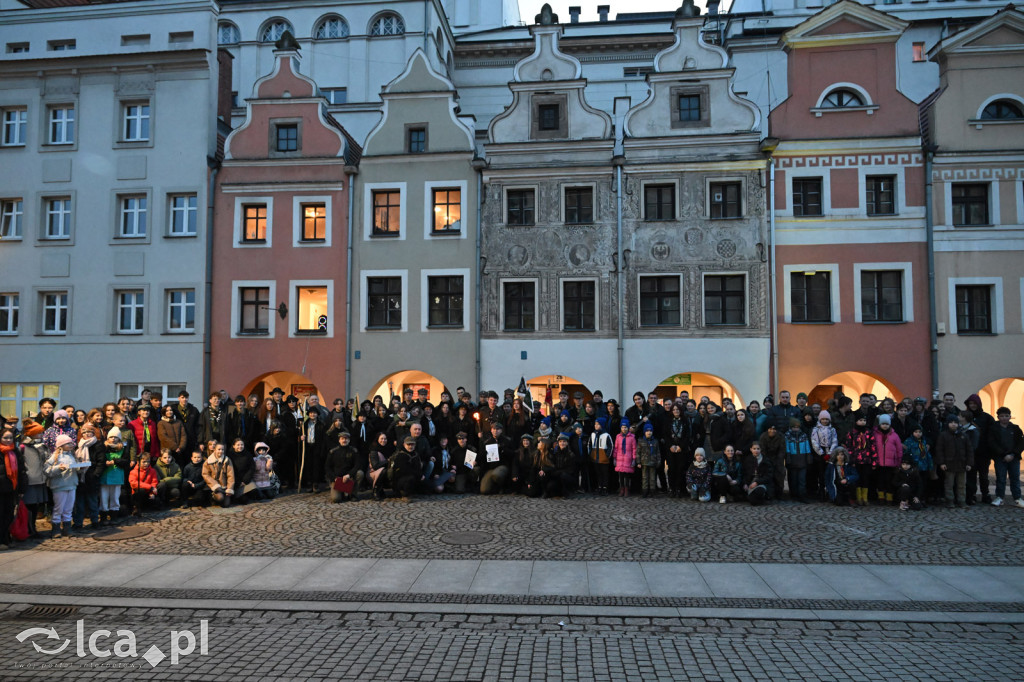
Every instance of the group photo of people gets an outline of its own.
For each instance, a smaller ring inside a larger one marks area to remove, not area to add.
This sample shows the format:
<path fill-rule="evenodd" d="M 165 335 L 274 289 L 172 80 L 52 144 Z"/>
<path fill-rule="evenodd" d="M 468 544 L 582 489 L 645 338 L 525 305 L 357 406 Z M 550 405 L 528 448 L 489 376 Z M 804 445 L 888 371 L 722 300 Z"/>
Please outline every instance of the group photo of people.
<path fill-rule="evenodd" d="M 1021 506 L 1020 465 L 1024 436 L 1007 406 L 987 414 L 977 394 L 959 403 L 953 394 L 895 400 L 865 393 L 854 399 L 839 392 L 823 405 L 786 391 L 742 406 L 723 396 L 720 406 L 704 395 L 698 401 L 683 391 L 671 398 L 637 392 L 626 409 L 597 390 L 589 398 L 564 391 L 539 403 L 526 391 L 481 391 L 475 399 L 461 387 L 453 394 L 444 389 L 435 405 L 425 389 L 363 401 L 335 399 L 330 409 L 314 393 L 303 400 L 276 387 L 265 397 L 212 392 L 198 408 L 183 389 L 173 401 L 145 390 L 137 402 L 127 397 L 88 410 L 42 398 L 34 417 L 6 419 L 0 437 L 6 477 L 0 477 L 0 550 L 16 541 L 89 532 L 161 509 L 260 503 L 289 492 L 325 493 L 329 504 L 444 494 L 517 494 L 535 498 L 575 496 L 666 497 L 699 503 L 826 503 L 842 506 L 891 505 L 907 511 L 933 506 L 958 507 L 981 504 Z"/>

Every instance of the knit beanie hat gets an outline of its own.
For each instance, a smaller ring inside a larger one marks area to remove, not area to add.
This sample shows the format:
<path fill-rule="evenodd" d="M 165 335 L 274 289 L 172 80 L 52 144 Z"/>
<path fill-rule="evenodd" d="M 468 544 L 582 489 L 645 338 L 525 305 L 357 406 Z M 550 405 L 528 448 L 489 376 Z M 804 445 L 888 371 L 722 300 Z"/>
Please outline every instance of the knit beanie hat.
<path fill-rule="evenodd" d="M 620 422 L 620 426 L 630 427 L 630 423 L 627 418 L 623 418 Z"/>
<path fill-rule="evenodd" d="M 822 410 L 818 415 L 818 420 L 826 419 L 830 421 L 831 421 L 831 417 L 829 412 L 825 410 Z"/>
<path fill-rule="evenodd" d="M 549 416 L 545 416 L 541 421 L 542 424 L 546 426 L 550 426 L 551 424 L 551 419 Z"/>
<path fill-rule="evenodd" d="M 22 433 L 27 436 L 32 437 L 40 434 L 44 432 L 44 427 L 30 418 L 26 418 L 22 420 Z"/>
<path fill-rule="evenodd" d="M 643 429 L 644 433 L 651 432 L 653 433 L 653 426 L 654 425 L 649 422 L 645 424 Z"/>
<path fill-rule="evenodd" d="M 71 419 L 67 411 L 62 409 L 58 409 L 53 414 L 54 419 L 60 418 Z"/>
<path fill-rule="evenodd" d="M 883 414 L 878 417 L 878 421 L 879 425 L 891 425 L 891 417 L 887 414 Z"/>
<path fill-rule="evenodd" d="M 122 438 L 122 434 L 121 430 L 117 427 L 113 427 L 106 433 L 106 438 L 109 439 L 115 438 L 120 439 Z"/>
<path fill-rule="evenodd" d="M 607 428 L 608 418 L 603 416 L 599 418 L 595 421 L 603 428 L 601 429 L 605 429 Z"/>
<path fill-rule="evenodd" d="M 55 445 L 58 449 L 66 445 L 74 445 L 76 441 L 66 434 L 62 434 L 57 437 Z"/>

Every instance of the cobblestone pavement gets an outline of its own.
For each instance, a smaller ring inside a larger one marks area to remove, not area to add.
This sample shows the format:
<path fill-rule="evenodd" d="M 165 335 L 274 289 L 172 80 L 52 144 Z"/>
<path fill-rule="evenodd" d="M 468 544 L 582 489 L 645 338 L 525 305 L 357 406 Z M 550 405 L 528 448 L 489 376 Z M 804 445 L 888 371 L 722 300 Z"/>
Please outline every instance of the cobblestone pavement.
<path fill-rule="evenodd" d="M 229 508 L 176 510 L 151 515 L 139 524 L 154 531 L 143 537 L 117 542 L 97 542 L 87 533 L 75 538 L 43 541 L 40 548 L 67 551 L 209 555 L 348 557 L 358 558 L 489 559 L 835 563 L 979 565 L 1024 565 L 1024 510 L 1008 505 L 998 508 L 980 504 L 966 509 L 930 508 L 920 512 L 901 512 L 892 507 L 840 508 L 824 504 L 801 505 L 784 502 L 762 507 L 739 504 L 703 504 L 662 497 L 652 499 L 581 496 L 571 499 L 529 499 L 518 496 L 442 496 L 415 498 L 414 502 L 364 500 L 330 506 L 324 495 L 291 494 L 272 501 Z M 482 533 L 469 544 L 448 534 L 468 531 Z"/>
<path fill-rule="evenodd" d="M 998 624 L 835 622 L 757 619 L 573 617 L 415 613 L 337 613 L 83 607 L 77 614 L 63 619 L 39 620 L 20 616 L 29 606 L 20 604 L 4 607 L 0 614 L 0 667 L 4 679 L 85 679 L 220 680 L 249 679 L 286 680 L 332 679 L 385 680 L 900 680 L 997 680 L 1018 678 L 1018 662 L 1024 654 L 1024 625 Z M 189 630 L 201 639 L 201 620 L 208 621 L 207 655 L 201 655 L 201 642 L 174 666 L 168 657 L 154 667 L 141 658 L 153 645 L 169 656 L 172 630 Z M 88 636 L 101 627 L 116 633 L 98 641 L 100 649 L 112 649 L 122 630 L 131 630 L 137 641 L 137 658 L 96 658 L 88 653 Z M 32 626 L 54 627 L 59 634 L 54 640 L 36 635 L 19 644 L 14 636 Z M 31 642 L 55 649 L 65 638 L 73 641 L 54 657 L 35 652 Z M 84 658 L 76 656 L 76 619 L 82 619 Z"/>

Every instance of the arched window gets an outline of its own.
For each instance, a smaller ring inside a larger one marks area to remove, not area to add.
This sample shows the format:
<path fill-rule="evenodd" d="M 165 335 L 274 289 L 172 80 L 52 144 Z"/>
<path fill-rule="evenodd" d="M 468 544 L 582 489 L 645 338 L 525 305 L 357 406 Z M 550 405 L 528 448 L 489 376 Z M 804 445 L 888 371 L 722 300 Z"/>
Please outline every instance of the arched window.
<path fill-rule="evenodd" d="M 384 13 L 375 18 L 371 23 L 370 32 L 370 36 L 383 36 L 400 35 L 404 33 L 405 29 L 404 23 L 401 17 L 393 13 Z"/>
<path fill-rule="evenodd" d="M 260 42 L 267 43 L 274 43 L 279 40 L 285 31 L 291 32 L 294 37 L 294 31 L 290 23 L 282 19 L 276 19 L 266 23 L 260 32 Z"/>
<path fill-rule="evenodd" d="M 240 40 L 240 31 L 234 24 L 227 22 L 221 22 L 218 26 L 218 45 L 230 45 L 237 44 Z"/>
<path fill-rule="evenodd" d="M 322 19 L 317 25 L 313 33 L 314 39 L 319 40 L 345 38 L 350 35 L 349 26 L 344 18 L 337 16 L 329 16 Z"/>
<path fill-rule="evenodd" d="M 981 119 L 987 119 L 1008 120 L 1024 118 L 1024 111 L 1022 111 L 1021 105 L 1011 100 L 1002 99 L 990 103 L 982 110 Z"/>
<path fill-rule="evenodd" d="M 823 99 L 821 107 L 826 108 L 838 108 L 861 107 L 865 106 L 865 103 L 860 95 L 852 90 L 843 88 L 839 88 L 832 91 Z"/>

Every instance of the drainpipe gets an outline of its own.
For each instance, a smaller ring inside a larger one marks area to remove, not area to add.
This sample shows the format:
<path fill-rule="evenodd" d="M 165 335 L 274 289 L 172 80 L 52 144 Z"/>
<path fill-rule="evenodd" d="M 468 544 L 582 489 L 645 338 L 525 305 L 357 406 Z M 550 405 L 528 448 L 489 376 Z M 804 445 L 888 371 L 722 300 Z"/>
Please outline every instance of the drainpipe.
<path fill-rule="evenodd" d="M 930 355 L 931 386 L 933 393 L 938 390 L 938 382 L 939 378 L 937 332 L 934 239 L 933 189 L 932 174 L 933 157 L 937 147 L 933 145 L 926 145 L 924 149 L 925 169 L 926 242 L 927 256 L 929 309 Z"/>
<path fill-rule="evenodd" d="M 212 352 L 211 348 L 212 334 L 212 284 L 214 233 L 213 226 L 214 210 L 215 183 L 220 167 L 220 162 L 208 155 L 207 162 L 210 171 L 207 201 L 206 237 L 205 262 L 204 305 L 203 364 L 203 384 L 202 395 L 209 395 L 211 391 Z"/>
<path fill-rule="evenodd" d="M 774 152 L 778 148 L 779 138 L 767 137 L 760 144 L 761 151 L 767 155 L 768 169 L 768 177 L 767 206 L 769 251 L 768 260 L 768 265 L 770 296 L 770 309 L 769 313 L 770 329 L 770 349 L 772 373 L 769 389 L 771 394 L 777 394 L 779 382 L 778 324 L 777 309 L 776 243 L 775 228 L 775 203 L 774 198 L 776 182 Z"/>
<path fill-rule="evenodd" d="M 353 260 L 353 247 L 354 231 L 353 226 L 354 204 L 354 180 L 359 168 L 355 166 L 346 166 L 344 170 L 348 179 L 347 230 L 346 271 L 346 319 L 345 358 L 345 384 L 344 395 L 346 400 L 354 395 L 351 390 L 352 350 L 352 295 L 354 279 L 352 270 Z"/>
<path fill-rule="evenodd" d="M 478 157 L 470 163 L 476 172 L 477 184 L 476 188 L 477 200 L 475 245 L 475 288 L 476 293 L 474 297 L 475 321 L 474 329 L 475 339 L 475 386 L 476 396 L 482 390 L 481 383 L 481 315 L 483 291 L 482 286 L 482 262 L 481 258 L 482 238 L 482 211 L 484 200 L 483 193 L 482 172 L 486 165 L 486 161 Z"/>
<path fill-rule="evenodd" d="M 615 116 L 615 134 L 612 162 L 616 172 L 616 264 L 617 312 L 617 387 L 619 404 L 623 405 L 625 400 L 624 385 L 624 321 L 625 307 L 624 274 L 625 266 L 623 244 L 623 201 L 622 168 L 625 162 L 624 147 L 624 121 L 632 99 L 628 97 L 619 97 L 614 100 L 613 109 Z"/>

